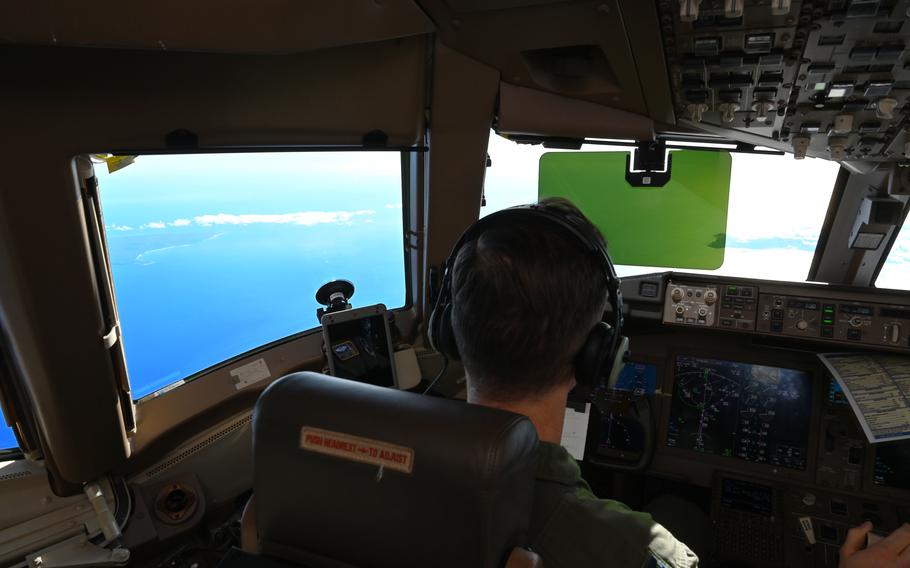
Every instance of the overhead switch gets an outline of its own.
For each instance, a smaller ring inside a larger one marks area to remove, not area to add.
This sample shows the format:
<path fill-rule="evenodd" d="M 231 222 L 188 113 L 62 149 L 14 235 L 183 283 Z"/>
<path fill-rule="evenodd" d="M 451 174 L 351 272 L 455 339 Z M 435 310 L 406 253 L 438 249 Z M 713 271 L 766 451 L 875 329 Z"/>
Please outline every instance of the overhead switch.
<path fill-rule="evenodd" d="M 767 122 L 769 117 L 768 114 L 774 107 L 774 103 L 770 101 L 757 101 L 752 105 L 752 110 L 756 112 L 755 120 L 762 123 Z"/>
<path fill-rule="evenodd" d="M 700 0 L 680 0 L 680 20 L 683 22 L 695 22 L 698 18 Z"/>
<path fill-rule="evenodd" d="M 772 0 L 772 15 L 781 16 L 789 14 L 791 7 L 791 0 Z"/>
<path fill-rule="evenodd" d="M 897 100 L 891 97 L 887 97 L 879 100 L 877 104 L 876 115 L 880 118 L 889 120 L 894 118 L 894 111 L 898 104 Z"/>
<path fill-rule="evenodd" d="M 809 135 L 796 135 L 791 138 L 791 142 L 795 159 L 803 159 L 806 157 L 811 139 Z"/>
<path fill-rule="evenodd" d="M 724 13 L 726 18 L 737 18 L 743 15 L 744 4 L 744 0 L 725 0 L 724 9 Z"/>
<path fill-rule="evenodd" d="M 837 134 L 846 134 L 852 131 L 854 119 L 853 114 L 842 114 L 835 116 L 832 128 L 832 133 Z"/>
<path fill-rule="evenodd" d="M 717 107 L 720 112 L 723 122 L 728 123 L 732 123 L 735 118 L 735 113 L 740 109 L 740 105 L 736 103 L 730 102 L 722 103 Z"/>
<path fill-rule="evenodd" d="M 708 105 L 701 103 L 691 103 L 686 106 L 686 113 L 689 119 L 694 122 L 699 123 L 702 121 L 704 112 L 708 109 Z"/>
<path fill-rule="evenodd" d="M 842 136 L 831 136 L 828 141 L 828 149 L 832 160 L 837 161 L 846 160 L 847 138 Z"/>

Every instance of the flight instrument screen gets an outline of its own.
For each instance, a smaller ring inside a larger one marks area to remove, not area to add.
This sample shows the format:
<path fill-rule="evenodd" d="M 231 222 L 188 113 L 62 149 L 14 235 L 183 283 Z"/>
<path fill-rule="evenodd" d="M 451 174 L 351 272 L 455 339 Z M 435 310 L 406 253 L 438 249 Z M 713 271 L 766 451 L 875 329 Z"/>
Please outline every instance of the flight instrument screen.
<path fill-rule="evenodd" d="M 668 428 L 667 445 L 722 456 L 733 457 L 753 462 L 798 469 L 806 469 L 810 420 L 812 406 L 812 376 L 804 371 L 690 356 L 677 356 L 675 362 L 675 383 Z"/>

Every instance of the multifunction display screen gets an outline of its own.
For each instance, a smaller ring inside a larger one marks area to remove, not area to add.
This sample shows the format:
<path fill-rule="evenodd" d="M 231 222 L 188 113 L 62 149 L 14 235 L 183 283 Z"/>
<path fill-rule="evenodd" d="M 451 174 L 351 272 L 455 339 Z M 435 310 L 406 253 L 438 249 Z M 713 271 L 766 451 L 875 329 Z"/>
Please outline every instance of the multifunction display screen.
<path fill-rule="evenodd" d="M 910 490 L 910 441 L 877 445 L 876 448 L 873 475 L 873 482 L 877 485 L 899 489 Z"/>
<path fill-rule="evenodd" d="M 807 463 L 810 417 L 812 408 L 812 376 L 804 371 L 690 356 L 678 356 L 675 361 L 675 383 L 666 445 L 754 462 L 797 469 L 806 469 Z"/>

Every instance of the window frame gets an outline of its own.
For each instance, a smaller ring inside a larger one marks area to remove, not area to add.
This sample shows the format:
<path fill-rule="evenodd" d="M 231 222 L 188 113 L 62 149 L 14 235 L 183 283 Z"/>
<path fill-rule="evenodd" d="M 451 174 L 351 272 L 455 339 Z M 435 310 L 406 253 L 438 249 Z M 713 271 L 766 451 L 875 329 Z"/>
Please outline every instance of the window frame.
<path fill-rule="evenodd" d="M 411 254 L 416 247 L 410 243 L 411 233 L 409 218 L 411 195 L 411 155 L 426 152 L 425 147 L 357 147 L 345 146 L 285 147 L 259 146 L 216 149 L 180 148 L 161 150 L 96 152 L 85 155 L 101 154 L 124 155 L 170 155 L 286 152 L 291 153 L 330 152 L 395 152 L 399 153 L 402 230 L 402 258 L 405 288 L 404 292 L 405 304 L 389 310 L 395 314 L 411 310 L 414 305 Z M 100 236 L 100 240 L 90 243 L 90 254 L 98 269 L 96 273 L 104 280 L 98 283 L 100 290 L 110 290 L 109 298 L 102 296 L 102 302 L 110 303 L 104 314 L 112 314 L 113 326 L 117 331 L 117 341 L 112 347 L 112 352 L 119 352 L 118 360 L 123 361 L 122 371 L 127 393 L 132 393 L 122 342 L 120 338 L 120 323 L 106 234 L 101 199 L 95 182 L 93 208 L 87 208 L 89 228 Z M 247 359 L 302 338 L 321 333 L 321 326 L 314 326 L 255 347 L 172 382 L 140 397 L 130 397 L 131 405 L 138 405 L 167 393 L 198 379 Z"/>

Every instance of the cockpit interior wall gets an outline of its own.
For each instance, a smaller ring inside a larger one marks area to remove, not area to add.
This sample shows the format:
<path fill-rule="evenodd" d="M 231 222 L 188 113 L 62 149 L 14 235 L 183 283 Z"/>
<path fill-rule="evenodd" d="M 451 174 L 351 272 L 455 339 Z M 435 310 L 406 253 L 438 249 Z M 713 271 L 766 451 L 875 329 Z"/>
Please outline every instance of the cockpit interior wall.
<path fill-rule="evenodd" d="M 121 48 L 160 51 L 184 51 L 242 53 L 290 53 L 375 42 L 433 32 L 432 22 L 412 0 L 346 0 L 334 2 L 301 2 L 293 0 L 243 1 L 225 4 L 216 0 L 198 0 L 188 4 L 179 0 L 147 1 L 132 2 L 128 9 L 111 10 L 108 3 L 97 0 L 78 2 L 4 2 L 0 7 L 0 35 L 5 43 L 85 47 Z"/>
<path fill-rule="evenodd" d="M 110 356 L 101 338 L 109 332 L 102 321 L 96 280 L 89 248 L 89 234 L 72 158 L 81 153 L 137 150 L 166 151 L 165 137 L 174 130 L 188 130 L 197 136 L 200 148 L 276 145 L 362 145 L 365 134 L 378 129 L 387 135 L 389 146 L 413 146 L 423 132 L 428 37 L 415 37 L 291 55 L 239 55 L 35 47 L 5 47 L 0 54 L 0 66 L 5 76 L 15 77 L 0 94 L 0 118 L 4 125 L 3 152 L 14 165 L 7 172 L 4 192 L 0 199 L 10 218 L 10 233 L 25 303 L 30 311 L 32 327 L 11 330 L 17 341 L 31 341 L 47 373 L 29 372 L 35 411 L 59 470 L 55 473 L 62 481 L 83 482 L 95 478 L 123 461 L 129 452 L 113 385 L 117 380 Z"/>

